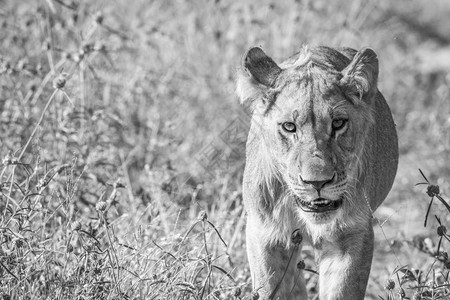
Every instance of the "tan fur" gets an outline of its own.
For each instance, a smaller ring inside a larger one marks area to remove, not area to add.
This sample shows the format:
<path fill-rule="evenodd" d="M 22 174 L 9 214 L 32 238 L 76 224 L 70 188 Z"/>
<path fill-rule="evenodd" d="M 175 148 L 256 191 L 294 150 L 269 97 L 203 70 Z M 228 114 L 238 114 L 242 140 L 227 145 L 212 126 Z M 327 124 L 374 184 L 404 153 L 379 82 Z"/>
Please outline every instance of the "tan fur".
<path fill-rule="evenodd" d="M 315 249 L 320 275 L 320 300 L 356 300 L 363 299 L 371 266 L 373 247 L 373 233 L 371 225 L 371 214 L 382 202 L 389 192 L 397 170 L 398 156 L 397 135 L 389 108 L 377 88 L 378 62 L 376 55 L 371 49 L 363 49 L 358 52 L 352 49 L 335 49 L 324 47 L 310 49 L 305 47 L 301 51 L 278 66 L 259 49 L 251 48 L 244 58 L 243 66 L 238 75 L 237 93 L 243 104 L 253 110 L 252 124 L 247 143 L 247 158 L 243 186 L 244 203 L 247 213 L 247 250 L 252 276 L 253 288 L 259 292 L 263 299 L 286 299 L 308 299 L 300 271 L 295 266 L 301 251 L 290 242 L 291 233 L 298 228 Z M 336 210 L 319 213 L 305 212 L 299 205 L 323 198 L 343 204 Z M 331 126 L 332 120 L 349 119 L 343 129 L 332 131 Z M 281 125 L 285 122 L 293 122 L 296 126 L 296 132 L 286 132 Z M 319 190 L 313 187 L 313 182 L 326 182 Z M 291 254 L 294 259 L 287 265 Z M 267 79 L 264 72 L 267 65 Z"/>

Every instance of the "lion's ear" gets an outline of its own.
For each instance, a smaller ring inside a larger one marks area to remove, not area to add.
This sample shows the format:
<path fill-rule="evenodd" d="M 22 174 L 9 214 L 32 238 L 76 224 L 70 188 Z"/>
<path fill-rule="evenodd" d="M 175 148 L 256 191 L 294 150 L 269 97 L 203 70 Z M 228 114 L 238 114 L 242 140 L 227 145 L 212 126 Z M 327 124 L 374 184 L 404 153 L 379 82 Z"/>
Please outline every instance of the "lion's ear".
<path fill-rule="evenodd" d="M 376 54 L 371 48 L 363 48 L 355 54 L 352 61 L 342 72 L 343 76 L 340 82 L 341 86 L 350 93 L 355 94 L 359 97 L 360 100 L 367 99 L 371 99 L 373 95 L 377 92 L 378 68 L 378 59 Z"/>
<path fill-rule="evenodd" d="M 246 52 L 242 61 L 242 67 L 238 74 L 236 92 L 240 99 L 241 103 L 249 105 L 259 98 L 261 98 L 268 89 L 273 87 L 278 76 L 282 70 L 274 61 L 273 59 L 266 55 L 262 49 L 258 47 L 253 47 Z"/>

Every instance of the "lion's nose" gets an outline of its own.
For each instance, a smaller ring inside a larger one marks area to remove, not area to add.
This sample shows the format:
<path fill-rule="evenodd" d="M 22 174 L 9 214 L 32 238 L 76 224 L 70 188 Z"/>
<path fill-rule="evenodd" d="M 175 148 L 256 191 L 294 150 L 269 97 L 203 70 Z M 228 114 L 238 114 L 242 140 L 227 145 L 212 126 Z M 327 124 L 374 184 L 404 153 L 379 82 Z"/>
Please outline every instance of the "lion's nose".
<path fill-rule="evenodd" d="M 316 180 L 312 179 L 311 180 L 305 179 L 304 180 L 300 174 L 299 177 L 304 183 L 312 185 L 317 191 L 321 190 L 324 185 L 334 180 L 335 174 L 332 174 L 334 175 L 330 178 L 320 180 Z"/>

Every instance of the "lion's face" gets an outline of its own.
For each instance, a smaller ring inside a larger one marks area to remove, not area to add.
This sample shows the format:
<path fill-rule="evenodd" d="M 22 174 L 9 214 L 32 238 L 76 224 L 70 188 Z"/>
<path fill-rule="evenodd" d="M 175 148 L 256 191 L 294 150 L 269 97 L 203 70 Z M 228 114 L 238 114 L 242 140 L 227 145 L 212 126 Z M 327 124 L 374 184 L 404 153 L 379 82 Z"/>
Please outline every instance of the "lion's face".
<path fill-rule="evenodd" d="M 365 95 L 354 92 L 359 89 L 356 82 L 353 87 L 345 84 L 346 74 L 342 72 L 345 66 L 341 68 L 309 58 L 300 63 L 294 63 L 279 69 L 268 71 L 271 75 L 260 80 L 254 78 L 270 88 L 259 90 L 262 102 L 256 105 L 254 120 L 261 128 L 260 134 L 266 135 L 264 140 L 293 199 L 299 214 L 313 223 L 326 223 L 343 216 L 343 211 L 353 209 L 346 199 L 354 192 L 358 162 L 362 157 L 364 136 L 371 125 L 371 112 L 368 104 L 359 100 Z M 258 69 L 252 75 L 261 76 L 262 71 Z M 270 61 L 264 61 L 265 66 L 270 65 Z"/>
<path fill-rule="evenodd" d="M 350 193 L 352 186 L 349 182 L 354 175 L 356 166 L 355 161 L 358 154 L 357 140 L 364 140 L 358 137 L 364 132 L 367 123 L 359 117 L 358 109 L 337 85 L 340 78 L 335 74 L 327 74 L 322 70 L 312 70 L 307 74 L 301 74 L 305 71 L 300 69 L 295 71 L 297 79 L 286 84 L 282 83 L 283 88 L 278 93 L 276 103 L 261 121 L 266 133 L 270 135 L 274 157 L 283 170 L 282 175 L 300 209 L 299 213 L 315 222 L 327 222 L 333 217 L 338 215 L 346 196 Z"/>

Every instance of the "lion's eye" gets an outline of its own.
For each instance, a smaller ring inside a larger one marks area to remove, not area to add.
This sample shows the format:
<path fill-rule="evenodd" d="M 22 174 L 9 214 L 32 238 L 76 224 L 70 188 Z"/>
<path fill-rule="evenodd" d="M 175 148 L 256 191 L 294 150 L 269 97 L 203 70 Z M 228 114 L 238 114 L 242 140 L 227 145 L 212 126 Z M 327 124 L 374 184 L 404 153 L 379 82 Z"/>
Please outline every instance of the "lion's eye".
<path fill-rule="evenodd" d="M 296 130 L 296 125 L 294 123 L 290 122 L 286 122 L 282 124 L 283 129 L 287 131 L 288 132 L 295 132 Z"/>
<path fill-rule="evenodd" d="M 343 119 L 337 119 L 332 121 L 332 129 L 335 131 L 342 129 L 346 124 L 347 122 L 347 120 Z"/>

